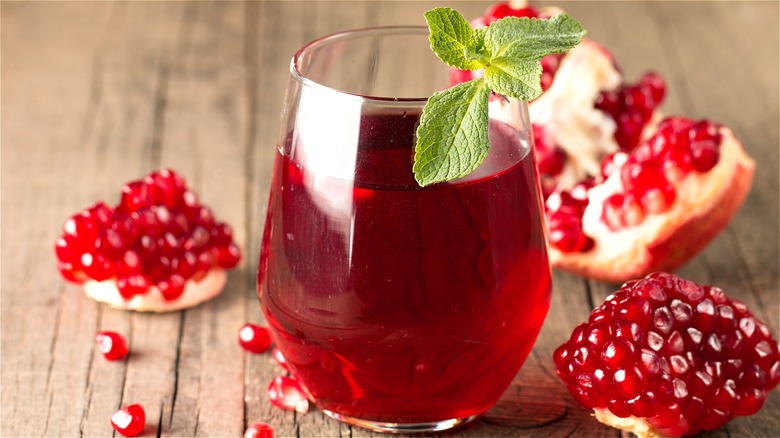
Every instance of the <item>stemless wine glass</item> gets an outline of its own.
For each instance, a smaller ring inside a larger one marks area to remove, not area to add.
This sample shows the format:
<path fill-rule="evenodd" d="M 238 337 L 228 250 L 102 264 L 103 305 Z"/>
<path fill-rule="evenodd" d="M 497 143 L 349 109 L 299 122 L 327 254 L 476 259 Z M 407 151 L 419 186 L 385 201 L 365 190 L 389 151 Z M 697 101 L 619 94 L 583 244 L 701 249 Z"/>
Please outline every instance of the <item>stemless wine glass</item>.
<path fill-rule="evenodd" d="M 388 27 L 349 31 L 321 38 L 300 49 L 293 58 L 274 169 L 258 273 L 258 291 L 263 311 L 277 345 L 312 401 L 328 415 L 348 423 L 386 432 L 432 431 L 450 428 L 477 418 L 498 400 L 518 371 L 534 343 L 550 304 L 550 273 L 542 217 L 539 184 L 530 144 L 529 123 L 525 102 L 491 96 L 489 134 L 492 150 L 483 164 L 468 177 L 422 188 L 415 182 L 412 170 L 416 126 L 427 97 L 448 85 L 448 69 L 431 53 L 425 27 Z"/>

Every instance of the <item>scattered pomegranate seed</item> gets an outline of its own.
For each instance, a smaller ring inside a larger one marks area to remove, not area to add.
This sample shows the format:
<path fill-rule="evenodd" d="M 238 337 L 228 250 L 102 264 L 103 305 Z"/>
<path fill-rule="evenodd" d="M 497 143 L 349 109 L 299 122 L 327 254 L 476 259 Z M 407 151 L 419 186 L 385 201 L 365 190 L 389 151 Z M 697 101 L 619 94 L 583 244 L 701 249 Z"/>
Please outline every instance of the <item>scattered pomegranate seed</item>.
<path fill-rule="evenodd" d="M 268 387 L 268 397 L 273 405 L 282 409 L 289 410 L 294 410 L 301 413 L 307 413 L 309 406 L 308 398 L 299 382 L 293 378 L 284 376 L 278 376 L 272 380 Z"/>
<path fill-rule="evenodd" d="M 112 361 L 120 359 L 126 356 L 129 350 L 127 340 L 119 333 L 111 331 L 102 331 L 97 333 L 96 340 L 98 351 L 103 354 L 106 359 Z"/>
<path fill-rule="evenodd" d="M 253 353 L 262 353 L 268 350 L 272 344 L 272 340 L 268 329 L 252 323 L 246 323 L 239 331 L 239 343 L 244 349 Z"/>
<path fill-rule="evenodd" d="M 643 419 L 663 436 L 689 435 L 718 428 L 735 416 L 752 415 L 764 404 L 767 393 L 780 382 L 780 353 L 768 327 L 756 319 L 743 303 L 730 300 L 718 287 L 702 286 L 670 274 L 656 273 L 637 281 L 628 282 L 591 313 L 589 321 L 576 327 L 569 340 L 554 352 L 556 370 L 578 402 L 590 408 L 607 409 L 612 415 L 623 418 L 631 416 Z"/>
<path fill-rule="evenodd" d="M 271 425 L 264 423 L 254 423 L 245 431 L 244 438 L 275 438 L 275 429 Z"/>
<path fill-rule="evenodd" d="M 241 257 L 240 249 L 232 242 L 233 234 L 229 224 L 216 221 L 210 209 L 200 204 L 196 194 L 187 188 L 185 180 L 173 170 L 165 169 L 147 174 L 143 180 L 131 181 L 123 187 L 119 204 L 112 208 L 101 202 L 74 215 L 65 221 L 62 235 L 55 240 L 55 250 L 58 260 L 58 269 L 66 280 L 80 284 L 89 279 L 99 281 L 115 279 L 121 296 L 126 300 L 146 293 L 151 286 L 157 286 L 166 300 L 175 300 L 181 295 L 188 280 L 200 280 L 212 268 L 230 269 L 237 265 Z"/>
<path fill-rule="evenodd" d="M 130 437 L 139 435 L 143 432 L 145 425 L 145 413 L 143 407 L 139 404 L 132 404 L 134 405 L 129 405 L 115 412 L 111 417 L 111 424 L 115 430 L 124 436 Z"/>

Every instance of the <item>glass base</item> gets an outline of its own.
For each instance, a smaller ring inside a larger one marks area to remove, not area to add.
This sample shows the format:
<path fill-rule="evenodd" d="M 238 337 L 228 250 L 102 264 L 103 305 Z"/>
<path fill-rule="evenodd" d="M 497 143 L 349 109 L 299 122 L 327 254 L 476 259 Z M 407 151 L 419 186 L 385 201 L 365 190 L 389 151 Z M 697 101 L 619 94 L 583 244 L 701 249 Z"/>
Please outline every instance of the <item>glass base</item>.
<path fill-rule="evenodd" d="M 403 434 L 433 432 L 448 430 L 468 423 L 478 418 L 479 414 L 468 417 L 427 423 L 390 423 L 365 420 L 355 418 L 343 415 L 327 410 L 322 411 L 330 417 L 348 424 L 368 429 L 377 432 Z"/>

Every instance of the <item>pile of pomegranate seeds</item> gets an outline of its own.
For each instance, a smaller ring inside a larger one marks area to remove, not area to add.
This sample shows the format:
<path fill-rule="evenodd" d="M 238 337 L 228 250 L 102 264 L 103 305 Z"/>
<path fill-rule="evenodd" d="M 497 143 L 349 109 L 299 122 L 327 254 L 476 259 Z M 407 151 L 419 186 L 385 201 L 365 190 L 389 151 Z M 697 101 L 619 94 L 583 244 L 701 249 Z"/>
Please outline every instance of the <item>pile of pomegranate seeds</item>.
<path fill-rule="evenodd" d="M 209 208 L 199 203 L 197 195 L 187 187 L 184 179 L 172 170 L 165 169 L 150 173 L 142 180 L 129 182 L 123 187 L 120 202 L 112 208 L 101 201 L 65 220 L 62 235 L 57 238 L 55 245 L 59 271 L 65 279 L 80 284 L 90 279 L 97 281 L 114 279 L 121 295 L 126 301 L 147 292 L 154 285 L 167 300 L 175 300 L 181 295 L 188 280 L 200 280 L 213 267 L 228 269 L 233 267 L 240 261 L 240 251 L 232 240 L 232 230 L 228 224 L 217 221 Z"/>
<path fill-rule="evenodd" d="M 246 350 L 253 353 L 262 353 L 268 350 L 272 343 L 270 333 L 267 328 L 251 323 L 246 323 L 239 331 L 239 344 Z"/>
<path fill-rule="evenodd" d="M 308 398 L 299 382 L 294 377 L 278 376 L 271 381 L 268 387 L 267 391 L 269 399 L 273 405 L 279 408 L 287 410 L 294 410 L 300 413 L 304 413 L 308 412 L 309 406 Z"/>
<path fill-rule="evenodd" d="M 103 354 L 106 359 L 112 361 L 120 359 L 126 356 L 129 351 L 127 341 L 121 334 L 111 331 L 102 331 L 97 333 L 96 340 L 98 351 Z"/>
<path fill-rule="evenodd" d="M 244 434 L 244 438 L 275 438 L 275 429 L 271 425 L 264 423 L 255 423 L 248 427 Z"/>
<path fill-rule="evenodd" d="M 145 412 L 143 408 L 140 404 L 132 404 L 134 405 L 129 405 L 115 412 L 111 417 L 111 425 L 115 430 L 124 436 L 131 437 L 136 436 L 142 433 L 144 429 L 146 420 L 145 417 Z"/>
<path fill-rule="evenodd" d="M 780 382 L 780 353 L 768 327 L 754 316 L 743 303 L 730 300 L 718 287 L 702 286 L 670 274 L 654 273 L 641 280 L 628 282 L 591 313 L 589 321 L 576 327 L 569 339 L 553 353 L 557 372 L 577 401 L 586 407 L 607 410 L 616 417 L 642 419 L 663 436 L 691 435 L 701 430 L 717 430 L 733 417 L 752 415 L 761 408 L 770 390 Z"/>

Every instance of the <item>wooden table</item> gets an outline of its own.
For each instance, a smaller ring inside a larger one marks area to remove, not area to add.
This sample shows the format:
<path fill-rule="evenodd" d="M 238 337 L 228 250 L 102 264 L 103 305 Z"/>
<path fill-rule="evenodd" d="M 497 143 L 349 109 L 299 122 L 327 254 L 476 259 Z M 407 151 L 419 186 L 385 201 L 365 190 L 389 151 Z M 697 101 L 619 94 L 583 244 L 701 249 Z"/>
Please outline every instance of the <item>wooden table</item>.
<path fill-rule="evenodd" d="M 246 355 L 237 345 L 237 329 L 246 321 L 262 322 L 255 291 L 255 268 L 289 59 L 297 48 L 316 37 L 346 28 L 394 24 L 422 24 L 422 13 L 438 4 L 410 2 L 39 2 L 2 2 L 2 436 L 104 436 L 112 433 L 108 417 L 121 405 L 140 403 L 147 407 L 147 436 L 241 435 L 249 422 L 269 421 L 281 436 L 368 436 L 366 431 L 337 423 L 316 410 L 301 415 L 272 408 L 265 394 L 266 384 L 280 371 L 268 355 Z M 705 251 L 678 272 L 694 281 L 717 284 L 752 307 L 778 333 L 779 224 L 778 215 L 778 2 L 559 3 L 588 27 L 590 36 L 610 48 L 631 81 L 646 68 L 654 68 L 667 78 L 670 90 L 663 109 L 669 113 L 709 118 L 732 126 L 758 164 L 753 190 L 736 219 Z M 121 184 L 162 166 L 178 169 L 219 216 L 234 225 L 236 238 L 246 255 L 239 267 L 230 273 L 226 291 L 216 300 L 186 311 L 155 316 L 114 310 L 87 300 L 77 287 L 64 282 L 56 272 L 52 246 L 66 216 L 100 199 L 116 203 Z M 614 287 L 555 272 L 553 306 L 532 355 L 505 396 L 480 422 L 452 436 L 620 436 L 618 431 L 599 425 L 586 410 L 577 407 L 553 372 L 551 353 Z M 780 436 L 780 392 L 776 389 L 758 415 L 734 421 L 711 436 Z M 104 328 L 128 334 L 132 351 L 127 361 L 107 362 L 95 349 L 93 335 Z M 455 6 L 470 18 L 482 14 L 488 3 L 460 2 Z"/>

